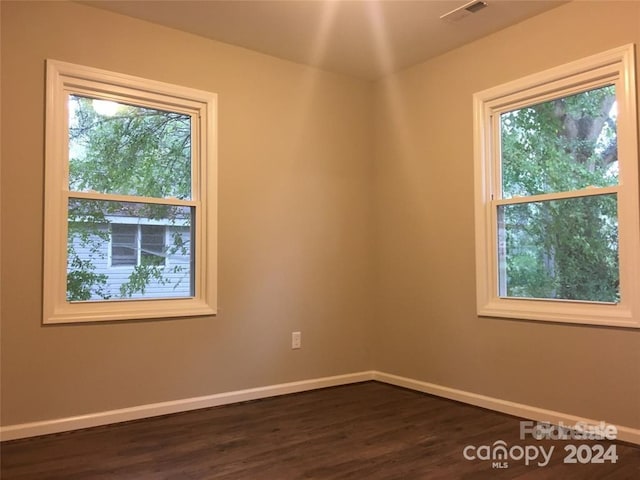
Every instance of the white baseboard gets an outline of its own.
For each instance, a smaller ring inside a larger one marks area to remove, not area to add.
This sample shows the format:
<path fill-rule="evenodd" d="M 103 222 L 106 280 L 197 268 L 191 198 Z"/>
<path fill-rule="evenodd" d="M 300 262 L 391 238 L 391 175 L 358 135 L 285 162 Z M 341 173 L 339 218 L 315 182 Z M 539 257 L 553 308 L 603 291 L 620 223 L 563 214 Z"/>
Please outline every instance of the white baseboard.
<path fill-rule="evenodd" d="M 185 399 L 151 404 L 72 417 L 0 427 L 0 440 L 5 441 L 98 426 L 223 405 L 322 388 L 374 380 L 449 399 L 528 419 L 555 424 L 573 425 L 580 422 L 590 425 L 598 425 L 600 421 L 513 402 L 377 371 L 367 371 L 356 373 L 287 383 Z M 616 425 L 618 432 L 617 439 L 640 445 L 640 429 Z"/>
<path fill-rule="evenodd" d="M 293 393 L 372 380 L 374 372 L 360 372 L 350 374 L 306 380 L 236 391 L 178 400 L 144 405 L 65 418 L 27 423 L 0 427 L 0 440 L 5 441 L 104 425 L 205 408 Z"/>
<path fill-rule="evenodd" d="M 566 426 L 581 423 L 588 425 L 599 425 L 601 420 L 606 422 L 606 419 L 597 420 L 580 417 L 569 414 L 518 403 L 456 389 L 386 373 L 374 371 L 373 376 L 374 380 L 450 399 L 523 418 L 557 425 L 561 423 Z M 617 439 L 636 444 L 640 444 L 640 429 L 633 428 L 614 424 L 618 430 Z"/>

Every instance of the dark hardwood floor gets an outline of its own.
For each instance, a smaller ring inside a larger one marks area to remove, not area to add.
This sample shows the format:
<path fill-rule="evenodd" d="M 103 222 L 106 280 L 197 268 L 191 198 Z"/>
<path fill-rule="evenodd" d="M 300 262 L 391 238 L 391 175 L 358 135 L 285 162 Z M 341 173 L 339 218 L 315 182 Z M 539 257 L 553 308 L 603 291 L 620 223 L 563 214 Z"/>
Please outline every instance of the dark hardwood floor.
<path fill-rule="evenodd" d="M 72 432 L 1 443 L 1 480 L 24 479 L 252 479 L 267 480 L 312 479 L 599 479 L 640 479 L 640 448 L 628 444 L 616 443 L 617 462 L 598 464 L 564 464 L 566 444 L 584 445 L 583 454 L 599 443 L 607 449 L 611 443 L 560 440 L 554 441 L 520 440 L 519 419 L 467 405 L 375 382 L 357 384 L 325 389 Z M 491 460 L 467 460 L 463 455 L 464 446 L 492 445 L 501 439 L 508 446 L 555 448 L 548 466 L 537 466 L 542 456 L 527 466 L 524 460 L 507 459 L 508 468 L 492 468 Z"/>

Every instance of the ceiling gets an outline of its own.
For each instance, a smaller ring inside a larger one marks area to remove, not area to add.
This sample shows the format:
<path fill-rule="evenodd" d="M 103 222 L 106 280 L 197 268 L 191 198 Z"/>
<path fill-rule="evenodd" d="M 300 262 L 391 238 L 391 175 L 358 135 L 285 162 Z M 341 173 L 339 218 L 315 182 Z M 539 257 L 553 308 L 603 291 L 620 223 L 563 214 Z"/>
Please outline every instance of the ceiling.
<path fill-rule="evenodd" d="M 441 20 L 440 16 L 465 4 L 468 0 L 295 0 L 89 0 L 82 3 L 268 54 L 285 59 L 360 78 L 373 80 L 391 72 L 413 65 L 564 3 L 565 1 L 529 0 L 486 0 L 487 7 L 456 21 Z"/>

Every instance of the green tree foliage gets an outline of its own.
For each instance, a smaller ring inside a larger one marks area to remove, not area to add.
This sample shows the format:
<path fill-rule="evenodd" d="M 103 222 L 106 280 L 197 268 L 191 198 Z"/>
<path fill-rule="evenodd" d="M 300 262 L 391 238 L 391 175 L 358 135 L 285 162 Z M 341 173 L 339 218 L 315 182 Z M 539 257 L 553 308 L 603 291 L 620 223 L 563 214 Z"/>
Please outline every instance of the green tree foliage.
<path fill-rule="evenodd" d="M 501 208 L 501 229 L 504 251 L 502 256 L 501 281 L 506 282 L 506 296 L 601 301 L 616 301 L 618 297 L 617 204 L 616 195 L 594 195 L 583 197 L 510 205 Z M 615 89 L 611 86 L 546 102 L 503 114 L 501 120 L 503 198 L 509 198 L 580 190 L 594 186 L 603 187 L 617 184 L 617 147 L 615 113 Z"/>
<path fill-rule="evenodd" d="M 173 197 L 182 199 L 191 198 L 191 147 L 190 116 L 138 107 L 121 105 L 114 115 L 101 115 L 94 109 L 94 99 L 73 96 L 70 103 L 75 119 L 69 129 L 71 159 L 70 157 L 69 185 L 72 190 L 120 194 L 162 198 Z"/>
<path fill-rule="evenodd" d="M 143 197 L 191 199 L 191 123 L 188 115 L 119 104 L 106 105 L 114 109 L 106 114 L 100 112 L 100 102 L 90 98 L 71 96 L 69 103 L 69 190 L 79 192 L 95 192 Z M 96 271 L 95 261 L 106 257 L 105 244 L 110 238 L 108 215 L 154 219 L 170 226 L 177 221 L 189 223 L 190 215 L 187 208 L 159 204 L 71 199 L 69 207 L 68 221 L 67 276 L 67 298 L 71 301 L 112 298 L 108 288 L 108 275 Z M 127 282 L 120 286 L 120 297 L 130 297 L 136 293 L 144 293 L 150 281 L 154 280 L 160 284 L 167 284 L 166 269 L 150 255 L 143 255 L 140 264 L 134 267 Z M 178 253 L 186 256 L 191 247 L 178 232 L 173 232 L 171 245 L 163 255 Z M 181 266 L 172 266 L 173 273 L 180 271 Z"/>
<path fill-rule="evenodd" d="M 106 222 L 103 210 L 98 202 L 71 200 L 69 206 L 69 213 L 67 255 L 68 261 L 67 284 L 67 298 L 72 301 L 88 300 L 97 296 L 104 299 L 109 299 L 110 295 L 107 288 L 108 277 L 104 274 L 96 273 L 92 258 L 104 258 L 104 253 L 99 246 L 108 239 L 108 234 L 102 227 Z M 91 252 L 89 257 L 79 254 L 78 249 Z"/>

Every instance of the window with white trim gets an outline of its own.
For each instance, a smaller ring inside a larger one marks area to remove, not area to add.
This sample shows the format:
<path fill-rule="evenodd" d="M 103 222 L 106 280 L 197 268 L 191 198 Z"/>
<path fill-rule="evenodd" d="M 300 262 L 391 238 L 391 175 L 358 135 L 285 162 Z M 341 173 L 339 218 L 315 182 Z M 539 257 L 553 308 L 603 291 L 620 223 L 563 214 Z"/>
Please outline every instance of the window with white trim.
<path fill-rule="evenodd" d="M 49 60 L 47 64 L 47 86 L 45 184 L 44 323 L 55 323 L 210 315 L 216 313 L 216 94 L 87 67 Z"/>
<path fill-rule="evenodd" d="M 638 279 L 640 256 L 640 237 L 638 195 L 638 157 L 634 47 L 628 45 L 474 94 L 476 208 L 476 261 L 477 309 L 479 315 L 561 322 L 640 327 L 640 283 Z"/>

